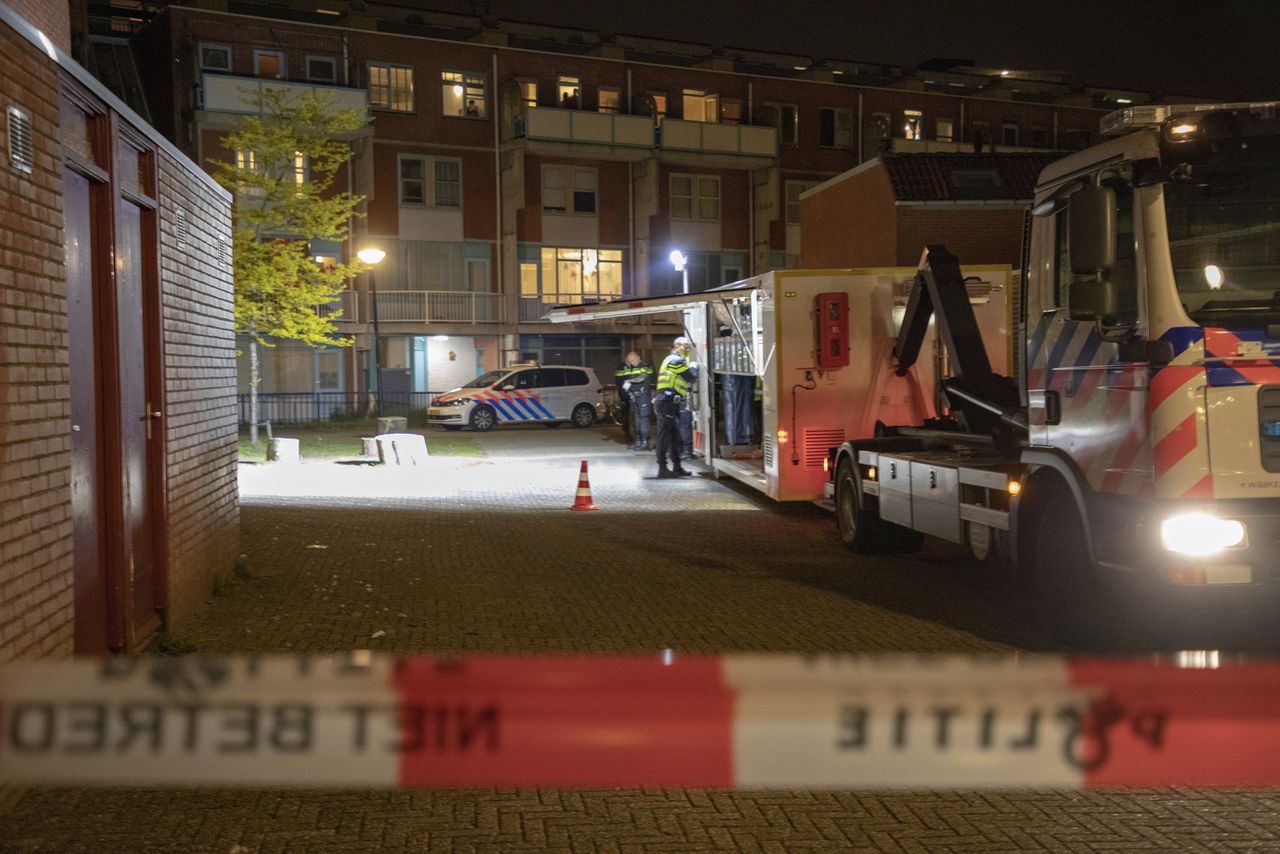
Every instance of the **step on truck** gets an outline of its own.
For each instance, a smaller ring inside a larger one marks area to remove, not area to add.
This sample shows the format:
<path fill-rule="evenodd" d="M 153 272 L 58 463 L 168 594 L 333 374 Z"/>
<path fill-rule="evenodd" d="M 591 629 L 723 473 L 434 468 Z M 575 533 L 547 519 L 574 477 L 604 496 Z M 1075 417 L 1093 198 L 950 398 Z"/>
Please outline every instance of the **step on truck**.
<path fill-rule="evenodd" d="M 1280 103 L 1134 107 L 1104 117 L 1103 133 L 1114 138 L 1055 162 L 1042 172 L 1026 230 L 1021 300 L 1012 324 L 1022 356 L 1012 379 L 995 374 L 984 351 L 956 258 L 940 245 L 925 250 L 891 357 L 897 373 L 912 369 L 932 320 L 949 356 L 950 374 L 937 385 L 945 405 L 941 416 L 913 424 L 885 424 L 832 450 L 828 494 L 834 498 L 840 537 L 854 552 L 912 552 L 926 535 L 967 546 L 979 560 L 1010 563 L 1064 590 L 1120 569 L 1179 586 L 1273 585 L 1280 574 Z"/>

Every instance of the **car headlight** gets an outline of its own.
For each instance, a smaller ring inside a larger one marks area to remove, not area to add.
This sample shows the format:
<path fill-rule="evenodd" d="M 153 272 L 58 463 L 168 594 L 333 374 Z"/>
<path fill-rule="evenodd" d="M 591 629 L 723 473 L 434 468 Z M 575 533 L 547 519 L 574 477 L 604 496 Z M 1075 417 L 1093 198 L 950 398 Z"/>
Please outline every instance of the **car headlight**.
<path fill-rule="evenodd" d="M 442 406 L 459 406 L 472 403 L 472 399 L 464 398 L 462 399 L 455 399 L 447 401 L 439 402 L 435 405 Z"/>
<path fill-rule="evenodd" d="M 1243 544 L 1246 531 L 1244 524 L 1236 520 L 1222 519 L 1200 511 L 1172 516 L 1161 523 L 1161 538 L 1164 548 L 1177 553 L 1194 556 L 1207 556 Z"/>

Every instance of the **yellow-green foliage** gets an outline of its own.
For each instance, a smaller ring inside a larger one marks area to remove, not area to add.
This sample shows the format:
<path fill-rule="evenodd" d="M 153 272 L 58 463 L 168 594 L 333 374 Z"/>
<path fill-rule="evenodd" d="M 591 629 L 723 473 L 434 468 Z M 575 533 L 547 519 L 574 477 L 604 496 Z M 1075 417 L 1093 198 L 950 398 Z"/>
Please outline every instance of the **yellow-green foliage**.
<path fill-rule="evenodd" d="M 341 315 L 337 311 L 321 317 L 315 307 L 335 303 L 348 283 L 362 268 L 358 261 L 322 270 L 314 261 L 309 246 L 310 239 L 341 240 L 346 237 L 349 221 L 364 197 L 331 190 L 337 171 L 351 158 L 350 146 L 334 137 L 359 129 L 368 119 L 359 110 L 335 110 L 329 96 L 314 92 L 291 98 L 285 90 L 268 87 L 244 97 L 261 112 L 244 118 L 223 143 L 231 154 L 230 161 L 210 164 L 215 179 L 234 195 L 233 257 L 236 328 L 267 345 L 269 337 L 301 340 L 314 346 L 347 345 L 351 340 L 336 335 L 333 320 Z M 297 164 L 300 155 L 306 164 L 304 179 L 299 181 Z"/>

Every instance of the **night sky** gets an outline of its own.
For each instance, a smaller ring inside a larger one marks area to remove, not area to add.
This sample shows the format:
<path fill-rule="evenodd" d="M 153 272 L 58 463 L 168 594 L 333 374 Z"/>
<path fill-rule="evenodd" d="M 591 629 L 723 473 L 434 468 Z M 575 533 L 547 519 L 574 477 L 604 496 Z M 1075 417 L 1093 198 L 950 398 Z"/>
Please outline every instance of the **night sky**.
<path fill-rule="evenodd" d="M 1229 99 L 1280 99 L 1280 0 L 1019 0 L 860 0 L 769 3 L 749 0 L 629 0 L 487 0 L 491 13 L 498 18 L 738 47 L 773 49 L 817 58 L 832 57 L 912 67 L 934 57 L 971 59 L 979 66 L 1068 71 L 1091 85 L 1133 88 L 1158 94 L 1191 95 Z M 471 14 L 486 0 L 392 0 L 398 4 Z"/>

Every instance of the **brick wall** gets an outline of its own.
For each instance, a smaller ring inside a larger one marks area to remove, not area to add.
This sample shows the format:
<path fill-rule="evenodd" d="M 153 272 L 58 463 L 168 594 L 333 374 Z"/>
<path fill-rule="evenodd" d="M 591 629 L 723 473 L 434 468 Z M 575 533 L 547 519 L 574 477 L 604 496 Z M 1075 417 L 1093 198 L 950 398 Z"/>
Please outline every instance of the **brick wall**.
<path fill-rule="evenodd" d="M 29 175 L 11 168 L 6 145 L 0 165 L 0 610 L 0 661 L 20 656 L 67 656 L 73 644 L 71 532 L 69 474 L 69 383 L 63 255 L 57 76 L 52 62 L 8 27 L 0 24 L 0 50 L 6 58 L 6 72 L 0 79 L 0 112 L 13 105 L 30 112 L 34 123 L 35 170 Z"/>
<path fill-rule="evenodd" d="M 162 154 L 159 166 L 161 284 L 166 417 L 166 488 L 168 507 L 169 612 L 171 625 L 180 634 L 183 622 L 199 609 L 212 589 L 214 576 L 231 571 L 239 551 L 237 488 L 237 420 L 235 344 L 228 202 L 174 158 Z M 185 218 L 186 238 L 178 236 L 178 210 Z"/>
<path fill-rule="evenodd" d="M 906 206 L 898 208 L 897 245 L 897 265 L 917 265 L 925 244 L 942 242 L 963 264 L 982 264 L 1007 263 L 1017 269 L 1020 261 L 1024 207 L 1012 206 L 1007 208 L 987 207 L 943 207 L 931 208 Z"/>
<path fill-rule="evenodd" d="M 6 0 L 7 5 L 50 38 L 55 45 L 66 53 L 71 53 L 70 17 L 71 9 L 70 3 L 65 0 Z"/>
<path fill-rule="evenodd" d="M 896 219 L 898 214 L 888 176 L 878 163 L 801 200 L 801 267 L 825 268 L 893 266 L 898 264 Z"/>

